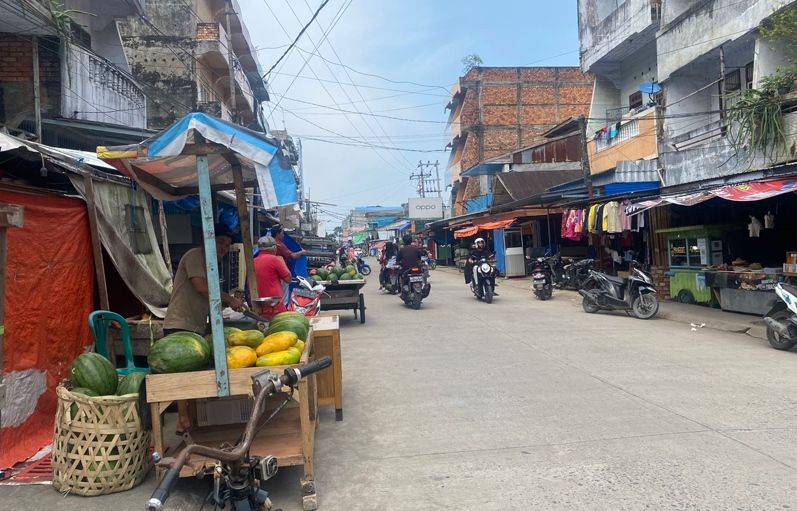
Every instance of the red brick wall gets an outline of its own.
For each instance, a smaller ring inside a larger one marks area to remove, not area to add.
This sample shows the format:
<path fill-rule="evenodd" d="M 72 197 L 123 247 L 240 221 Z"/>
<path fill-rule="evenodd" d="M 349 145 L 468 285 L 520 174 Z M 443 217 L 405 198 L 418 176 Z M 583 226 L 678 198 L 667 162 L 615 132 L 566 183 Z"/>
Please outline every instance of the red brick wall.
<path fill-rule="evenodd" d="M 7 34 L 0 34 L 0 122 L 10 124 L 15 128 L 24 117 L 33 117 L 34 104 L 33 95 L 33 50 L 30 36 Z M 39 38 L 39 47 L 40 98 L 43 115 L 60 115 L 60 95 L 61 73 L 58 41 L 51 38 Z"/>
<path fill-rule="evenodd" d="M 665 274 L 669 269 L 666 267 L 651 266 L 651 275 L 660 299 L 666 299 L 670 298 L 670 290 L 669 277 Z"/>
<path fill-rule="evenodd" d="M 219 23 L 197 23 L 197 27 L 196 36 L 197 41 L 219 41 L 220 34 L 219 33 Z"/>

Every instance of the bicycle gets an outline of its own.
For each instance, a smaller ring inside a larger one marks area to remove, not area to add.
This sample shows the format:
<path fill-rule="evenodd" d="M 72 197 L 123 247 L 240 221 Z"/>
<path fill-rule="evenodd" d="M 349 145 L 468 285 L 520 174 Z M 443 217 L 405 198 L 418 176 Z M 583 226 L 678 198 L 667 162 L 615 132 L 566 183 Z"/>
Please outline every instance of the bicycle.
<path fill-rule="evenodd" d="M 178 478 L 182 467 L 193 453 L 218 460 L 213 472 L 213 489 L 205 500 L 214 506 L 237 511 L 261 511 L 269 508 L 270 503 L 267 492 L 259 487 L 262 483 L 275 476 L 278 469 L 278 461 L 274 456 L 256 457 L 249 456 L 249 449 L 259 430 L 269 422 L 291 400 L 295 385 L 302 379 L 330 366 L 332 361 L 330 357 L 323 357 L 298 368 L 286 368 L 282 376 L 278 376 L 267 369 L 251 376 L 253 393 L 256 397 L 252 413 L 242 437 L 234 447 L 226 448 L 213 448 L 197 444 L 188 445 L 176 458 L 163 458 L 157 463 L 161 466 L 169 466 L 170 468 L 146 504 L 146 511 L 162 511 L 172 489 Z M 291 388 L 284 402 L 280 404 L 266 420 L 260 423 L 265 407 L 266 398 L 280 390 L 284 385 Z"/>

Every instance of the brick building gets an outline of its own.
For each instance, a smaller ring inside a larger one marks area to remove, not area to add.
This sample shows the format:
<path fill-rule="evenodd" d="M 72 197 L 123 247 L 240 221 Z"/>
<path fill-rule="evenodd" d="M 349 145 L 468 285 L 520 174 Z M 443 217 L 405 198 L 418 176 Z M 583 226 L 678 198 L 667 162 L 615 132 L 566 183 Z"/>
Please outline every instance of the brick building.
<path fill-rule="evenodd" d="M 457 80 L 448 108 L 451 131 L 451 150 L 448 168 L 451 176 L 453 213 L 459 215 L 466 213 L 465 202 L 490 194 L 489 179 L 463 178 L 462 173 L 485 161 L 531 145 L 540 140 L 542 134 L 567 118 L 588 114 L 593 90 L 593 78 L 576 67 L 476 67 Z"/>

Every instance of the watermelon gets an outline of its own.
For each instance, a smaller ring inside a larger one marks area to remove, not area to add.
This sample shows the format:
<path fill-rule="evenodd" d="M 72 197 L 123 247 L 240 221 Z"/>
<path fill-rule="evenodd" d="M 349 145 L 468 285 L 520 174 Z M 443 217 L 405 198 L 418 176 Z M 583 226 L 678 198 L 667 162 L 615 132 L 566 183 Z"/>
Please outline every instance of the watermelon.
<path fill-rule="evenodd" d="M 151 347 L 148 357 L 148 363 L 152 373 L 173 373 L 193 371 L 200 369 L 207 364 L 209 357 L 209 348 L 205 340 L 199 341 L 194 335 L 185 335 L 181 332 L 170 335 L 158 341 Z"/>
<path fill-rule="evenodd" d="M 329 281 L 333 283 L 338 281 L 339 280 L 338 275 L 334 274 L 330 274 L 328 278 Z"/>
<path fill-rule="evenodd" d="M 92 397 L 97 397 L 98 395 L 96 392 L 88 388 L 82 387 L 77 387 L 70 390 L 70 392 L 74 394 L 79 394 Z"/>
<path fill-rule="evenodd" d="M 108 359 L 96 353 L 84 353 L 77 357 L 73 362 L 70 369 L 70 376 L 71 380 L 76 387 L 88 388 L 93 391 L 98 395 L 113 395 L 116 391 L 118 383 L 118 377 L 115 369 Z"/>
<path fill-rule="evenodd" d="M 269 328 L 266 334 L 267 336 L 278 332 L 290 331 L 288 332 L 294 332 L 301 341 L 306 341 L 309 329 L 305 324 L 297 320 L 284 320 L 269 325 Z"/>
<path fill-rule="evenodd" d="M 116 393 L 117 395 L 121 396 L 129 394 L 135 394 L 139 393 L 139 389 L 147 374 L 143 372 L 132 372 L 122 378 L 118 385 Z"/>
<path fill-rule="evenodd" d="M 291 319 L 298 320 L 304 324 L 308 329 L 310 325 L 310 320 L 305 315 L 298 312 L 292 311 L 285 311 L 287 312 L 282 312 L 274 316 L 271 323 L 281 321 L 287 319 Z"/>
<path fill-rule="evenodd" d="M 213 334 L 209 334 L 208 339 L 194 332 L 188 331 L 179 331 L 181 332 L 176 332 L 166 337 L 177 336 L 188 336 L 193 338 L 197 340 L 203 347 L 203 349 L 206 353 L 206 363 L 209 363 L 212 357 L 213 350 L 212 335 Z"/>
<path fill-rule="evenodd" d="M 349 265 L 345 267 L 345 273 L 356 274 L 356 269 L 353 265 Z"/>
<path fill-rule="evenodd" d="M 329 274 L 329 271 L 325 268 L 319 268 L 317 271 L 317 276 L 319 276 L 322 280 L 326 280 Z"/>

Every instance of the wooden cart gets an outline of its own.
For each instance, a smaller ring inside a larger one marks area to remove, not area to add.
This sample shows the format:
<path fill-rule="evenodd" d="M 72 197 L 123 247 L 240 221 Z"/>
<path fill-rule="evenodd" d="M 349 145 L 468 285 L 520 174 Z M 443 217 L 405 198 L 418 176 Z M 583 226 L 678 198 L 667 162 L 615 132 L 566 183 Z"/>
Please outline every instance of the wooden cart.
<path fill-rule="evenodd" d="M 336 421 L 343 421 L 342 371 L 340 339 L 339 318 L 336 314 L 331 316 L 316 316 L 310 320 L 314 333 L 314 354 L 317 359 L 328 355 L 332 360 L 332 365 L 327 369 L 316 374 L 318 405 L 323 406 L 331 405 L 335 407 L 336 413 Z"/>
<path fill-rule="evenodd" d="M 345 280 L 341 281 L 320 281 L 320 283 L 326 287 L 325 291 L 321 298 L 321 311 L 334 310 L 353 310 L 355 318 L 359 317 L 360 323 L 365 323 L 365 311 L 366 309 L 364 296 L 360 291 L 362 287 L 366 284 L 366 280 Z"/>
<path fill-rule="evenodd" d="M 251 454 L 258 456 L 270 455 L 277 457 L 280 467 L 302 465 L 305 473 L 300 483 L 303 501 L 303 510 L 310 511 L 317 509 L 317 500 L 314 482 L 314 443 L 318 408 L 316 374 L 300 381 L 294 394 L 294 402 L 288 405 L 258 433 L 251 446 Z M 203 400 L 217 397 L 215 371 L 209 370 L 181 373 L 148 375 L 146 381 L 147 400 L 151 407 L 155 451 L 163 455 L 166 451 L 163 434 L 163 414 L 173 402 L 181 400 Z M 167 453 L 175 458 L 188 442 L 214 447 L 237 442 L 243 431 L 245 424 L 231 424 L 214 426 L 194 427 L 181 444 Z M 252 396 L 252 385 L 251 376 L 265 368 L 253 367 L 229 370 L 230 396 Z M 203 456 L 193 455 L 181 470 L 180 477 L 190 477 L 209 472 L 216 462 Z M 312 328 L 307 339 L 303 355 L 297 367 L 315 358 Z M 287 365 L 267 368 L 281 375 Z M 165 474 L 166 470 L 158 467 L 157 475 L 160 480 Z M 280 395 L 274 400 L 282 400 Z"/>

